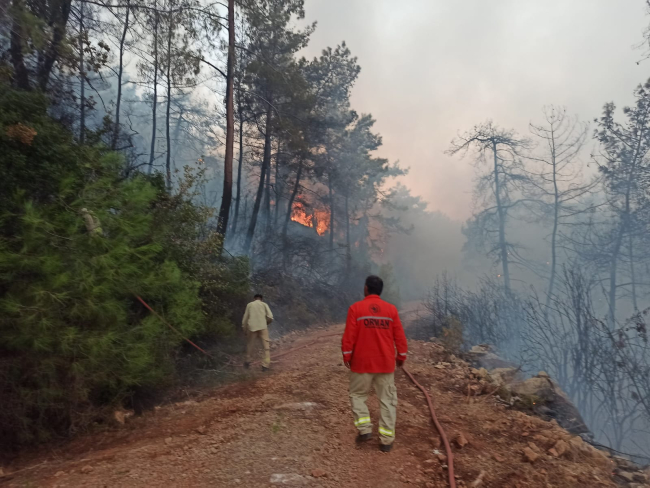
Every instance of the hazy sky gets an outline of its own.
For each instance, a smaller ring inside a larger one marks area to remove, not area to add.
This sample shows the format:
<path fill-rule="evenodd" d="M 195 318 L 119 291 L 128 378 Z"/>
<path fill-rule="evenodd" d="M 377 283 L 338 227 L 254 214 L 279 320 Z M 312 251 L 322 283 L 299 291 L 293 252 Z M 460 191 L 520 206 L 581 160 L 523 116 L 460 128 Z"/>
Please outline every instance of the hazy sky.
<path fill-rule="evenodd" d="M 544 104 L 563 105 L 586 121 L 598 116 L 604 102 L 615 101 L 619 107 L 630 102 L 634 86 L 650 77 L 650 60 L 637 65 L 645 50 L 635 48 L 642 42 L 644 29 L 650 20 L 643 0 L 306 0 L 306 21 L 318 20 L 318 25 L 306 54 L 309 58 L 318 54 L 322 48 L 345 40 L 363 68 L 351 98 L 354 108 L 360 112 L 373 114 L 384 143 L 379 155 L 399 161 L 411 171 L 403 181 L 431 204 L 429 208 L 442 211 L 454 218 L 464 219 L 470 214 L 473 168 L 468 159 L 453 158 L 443 154 L 455 134 L 491 117 L 499 125 L 528 134 L 528 123 L 540 119 Z"/>

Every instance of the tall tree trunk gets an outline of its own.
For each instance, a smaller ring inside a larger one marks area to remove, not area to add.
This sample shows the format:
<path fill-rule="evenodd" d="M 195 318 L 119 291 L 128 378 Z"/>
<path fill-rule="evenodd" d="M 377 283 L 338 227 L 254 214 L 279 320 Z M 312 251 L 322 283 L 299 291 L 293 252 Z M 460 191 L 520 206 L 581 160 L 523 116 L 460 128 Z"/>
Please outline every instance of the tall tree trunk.
<path fill-rule="evenodd" d="M 271 222 L 271 215 L 270 210 L 271 206 L 270 204 L 272 187 L 271 189 L 271 158 L 269 158 L 268 168 L 266 172 L 266 179 L 264 201 L 264 217 L 265 229 L 268 234 Z"/>
<path fill-rule="evenodd" d="M 278 147 L 276 156 L 275 177 L 275 194 L 274 217 L 274 227 L 277 227 L 279 214 L 281 197 L 283 192 L 283 188 L 280 173 L 281 149 L 281 143 L 282 142 L 278 141 Z"/>
<path fill-rule="evenodd" d="M 55 63 L 60 55 L 59 50 L 65 37 L 66 29 L 71 9 L 71 0 L 60 0 L 52 3 L 51 10 L 51 16 L 48 23 L 52 30 L 52 39 L 42 58 L 38 61 L 37 77 L 39 89 L 46 93 L 50 76 Z"/>
<path fill-rule="evenodd" d="M 609 275 L 608 305 L 609 309 L 608 318 L 608 323 L 610 330 L 614 330 L 616 319 L 617 284 L 617 266 L 626 226 L 625 224 L 626 216 L 623 216 L 620 223 L 619 228 L 612 252 L 610 264 Z"/>
<path fill-rule="evenodd" d="M 80 87 L 80 117 L 79 140 L 80 144 L 84 144 L 85 140 L 85 84 L 84 61 L 84 9 L 85 5 L 82 1 L 80 8 L 79 41 L 79 65 Z"/>
<path fill-rule="evenodd" d="M 153 163 L 155 155 L 156 137 L 157 107 L 157 97 L 158 75 L 158 37 L 159 15 L 157 10 L 154 13 L 154 63 L 153 67 L 154 71 L 153 88 L 152 113 L 152 130 L 148 171 L 150 175 L 153 170 Z M 156 1 L 155 8 L 157 9 L 157 3 Z"/>
<path fill-rule="evenodd" d="M 174 131 L 174 135 L 171 139 L 175 142 L 172 159 L 172 166 L 175 171 L 177 167 L 176 164 L 176 160 L 178 153 L 182 146 L 179 144 L 180 136 L 180 129 L 183 119 L 184 108 L 181 105 L 178 115 L 177 120 L 177 124 Z"/>
<path fill-rule="evenodd" d="M 638 310 L 637 298 L 635 270 L 634 265 L 633 242 L 632 236 L 630 234 L 628 243 L 629 249 L 630 269 L 630 273 L 632 288 L 632 302 L 634 311 L 637 312 Z"/>
<path fill-rule="evenodd" d="M 243 215 L 243 219 L 245 222 L 248 218 L 248 203 L 249 199 L 245 194 L 244 197 L 244 204 Z"/>
<path fill-rule="evenodd" d="M 24 62 L 23 49 L 23 31 L 21 19 L 24 7 L 21 0 L 14 0 L 12 7 L 13 16 L 10 37 L 10 56 L 13 68 L 13 74 L 14 86 L 19 89 L 30 90 L 30 85 L 28 72 Z"/>
<path fill-rule="evenodd" d="M 300 160 L 293 189 L 289 198 L 287 210 L 284 221 L 282 232 L 283 254 L 283 261 L 285 269 L 287 266 L 289 255 L 289 248 L 286 244 L 289 223 L 291 218 L 294 203 L 300 188 L 300 182 L 303 169 L 303 161 Z"/>
<path fill-rule="evenodd" d="M 345 208 L 346 230 L 346 275 L 350 273 L 352 259 L 351 254 L 351 249 L 350 226 L 349 201 L 348 195 L 346 191 L 345 200 Z"/>
<path fill-rule="evenodd" d="M 300 182 L 303 169 L 303 164 L 302 159 L 299 164 L 293 189 L 288 202 L 288 206 L 283 225 L 283 229 L 282 233 L 283 237 L 283 242 L 286 238 L 288 229 L 288 225 L 290 221 L 293 209 L 293 205 L 294 203 L 300 187 Z"/>
<path fill-rule="evenodd" d="M 329 245 L 330 249 L 334 249 L 334 201 L 331 174 L 328 173 L 328 186 L 329 194 L 330 210 L 330 214 Z"/>
<path fill-rule="evenodd" d="M 224 168 L 224 178 L 222 196 L 217 232 L 225 237 L 227 231 L 232 199 L 233 171 L 234 131 L 234 94 L 233 90 L 234 84 L 235 42 L 234 7 L 234 0 L 228 0 L 228 28 L 229 38 L 228 47 L 227 70 L 226 111 L 227 124 L 226 127 L 226 142 Z"/>
<path fill-rule="evenodd" d="M 553 226 L 551 242 L 551 267 L 544 314 L 546 316 L 548 312 L 553 292 L 556 273 L 557 257 L 557 235 L 559 224 L 559 190 L 557 180 L 557 176 L 556 155 L 554 131 L 552 127 L 551 132 L 551 149 L 552 171 L 554 190 L 554 207 Z"/>
<path fill-rule="evenodd" d="M 244 252 L 249 253 L 252 244 L 259 212 L 263 195 L 266 175 L 271 157 L 271 127 L 273 111 L 272 100 L 269 100 L 266 116 L 265 138 L 264 153 L 259 183 L 248 230 L 244 246 Z"/>
<path fill-rule="evenodd" d="M 239 146 L 237 180 L 237 191 L 235 203 L 235 210 L 232 229 L 233 234 L 236 234 L 239 217 L 239 213 L 241 197 L 241 183 L 242 177 L 243 155 L 243 110 L 241 100 L 241 88 L 238 83 L 238 107 L 239 129 Z"/>
<path fill-rule="evenodd" d="M 170 193 L 172 188 L 171 171 L 171 149 L 170 126 L 171 94 L 171 87 L 172 83 L 171 76 L 171 46 L 173 29 L 172 24 L 172 14 L 170 9 L 168 20 L 167 59 L 166 73 L 167 81 L 167 94 L 166 117 L 166 143 L 167 147 L 166 160 L 166 182 L 167 188 Z"/>
<path fill-rule="evenodd" d="M 505 235 L 505 224 L 506 216 L 501 202 L 500 191 L 499 172 L 498 163 L 497 146 L 496 142 L 493 142 L 494 168 L 495 192 L 496 202 L 499 221 L 499 238 L 500 256 L 502 264 L 505 288 L 507 295 L 511 292 L 507 246 Z"/>
<path fill-rule="evenodd" d="M 126 5 L 126 12 L 123 30 L 119 47 L 119 60 L 117 82 L 117 96 L 116 100 L 115 123 L 111 145 L 112 150 L 116 150 L 120 129 L 120 113 L 122 90 L 123 62 L 124 46 L 127 33 L 129 26 L 130 4 L 130 0 L 127 0 Z"/>
<path fill-rule="evenodd" d="M 633 182 L 637 176 L 636 169 L 642 142 L 644 139 L 642 130 L 640 130 L 632 158 L 631 159 L 631 165 L 626 179 L 625 196 L 625 204 L 623 213 L 621 217 L 619 228 L 611 258 L 609 284 L 609 292 L 608 296 L 609 304 L 608 324 L 611 330 L 615 328 L 616 314 L 617 263 L 625 234 L 629 229 L 629 221 L 632 209 L 631 198 L 632 186 Z M 643 118 L 640 123 L 640 129 L 644 126 L 649 113 L 646 111 Z"/>

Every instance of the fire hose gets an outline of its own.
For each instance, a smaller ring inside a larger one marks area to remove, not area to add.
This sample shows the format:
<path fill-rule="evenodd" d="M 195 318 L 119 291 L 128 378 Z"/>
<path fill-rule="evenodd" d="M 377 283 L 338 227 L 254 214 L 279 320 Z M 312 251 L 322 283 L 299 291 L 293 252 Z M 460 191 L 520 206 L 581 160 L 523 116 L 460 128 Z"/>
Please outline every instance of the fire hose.
<path fill-rule="evenodd" d="M 421 390 L 424 395 L 430 411 L 431 418 L 443 442 L 446 451 L 448 471 L 449 488 L 456 488 L 453 458 L 453 453 L 449 442 L 445 432 L 436 415 L 432 400 L 429 394 L 425 389 L 406 368 L 402 367 L 403 370 L 416 387 Z M 185 337 L 154 310 L 139 296 L 134 294 L 139 301 L 150 311 L 166 324 L 170 328 L 181 336 L 182 338 L 204 354 L 212 358 L 213 356 Z M 340 333 L 331 333 L 316 337 L 313 341 L 277 354 L 271 358 L 275 360 L 283 356 L 313 345 L 320 339 L 336 336 L 340 336 Z"/>
<path fill-rule="evenodd" d="M 448 474 L 450 488 L 456 488 L 456 486 L 453 459 L 453 455 L 449 441 L 443 428 L 439 422 L 436 415 L 431 398 L 426 389 L 419 384 L 414 377 L 406 368 L 402 368 L 411 381 L 420 389 L 425 396 L 430 412 L 432 420 L 444 444 L 447 456 Z"/>
<path fill-rule="evenodd" d="M 207 356 L 214 359 L 213 356 L 197 345 L 189 339 L 183 336 L 182 333 L 175 328 L 170 324 L 159 314 L 152 308 L 138 295 L 134 294 L 137 300 L 141 302 L 147 309 L 157 317 L 172 330 L 178 334 L 182 338 L 198 350 Z"/>

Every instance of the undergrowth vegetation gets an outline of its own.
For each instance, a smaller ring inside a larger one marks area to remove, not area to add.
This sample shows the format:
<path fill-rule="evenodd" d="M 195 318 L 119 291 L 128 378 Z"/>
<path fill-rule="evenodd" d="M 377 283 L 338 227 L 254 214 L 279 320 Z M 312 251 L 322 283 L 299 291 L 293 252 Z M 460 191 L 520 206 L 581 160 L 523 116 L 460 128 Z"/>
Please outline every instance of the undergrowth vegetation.
<path fill-rule="evenodd" d="M 0 440 L 5 448 L 81 431 L 93 424 L 105 422 L 111 412 L 138 388 L 159 388 L 174 382 L 176 356 L 184 337 L 214 341 L 234 330 L 232 313 L 244 302 L 249 289 L 247 259 L 221 256 L 221 240 L 211 227 L 212 210 L 195 203 L 195 187 L 200 183 L 201 173 L 188 172 L 178 190 L 168 195 L 161 177 L 136 174 L 124 177 L 121 157 L 97 144 L 78 144 L 67 129 L 49 116 L 47 100 L 41 95 L 4 89 L 0 98 L 0 149 L 4 163 L 0 197 L 0 392 Z M 177 329 L 177 333 L 145 309 L 136 298 L 138 294 Z"/>

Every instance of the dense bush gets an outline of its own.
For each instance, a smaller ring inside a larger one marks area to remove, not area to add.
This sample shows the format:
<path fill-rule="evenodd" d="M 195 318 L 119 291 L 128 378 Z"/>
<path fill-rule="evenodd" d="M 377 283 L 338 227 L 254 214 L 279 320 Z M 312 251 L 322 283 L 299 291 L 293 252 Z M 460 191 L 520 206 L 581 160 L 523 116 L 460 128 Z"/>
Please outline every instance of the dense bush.
<path fill-rule="evenodd" d="M 169 197 L 160 178 L 137 175 L 124 178 L 120 156 L 97 147 L 77 145 L 68 131 L 47 115 L 47 103 L 38 95 L 5 90 L 0 97 L 0 148 L 3 165 L 3 180 L 0 198 L 0 398 L 0 438 L 4 447 L 72 433 L 102 419 L 137 387 L 158 387 L 173 379 L 175 353 L 183 339 L 143 308 L 134 295 L 140 295 L 187 337 L 226 331 L 232 327 L 224 310 L 229 299 L 241 298 L 247 291 L 247 262 L 220 258 L 220 242 L 208 228 L 209 213 L 193 203 L 187 191 Z"/>
<path fill-rule="evenodd" d="M 164 231 L 164 244 L 168 254 L 187 274 L 200 282 L 200 297 L 202 301 L 204 314 L 209 324 L 207 332 L 211 337 L 229 335 L 234 331 L 232 324 L 240 321 L 247 302 L 250 298 L 250 276 L 249 259 L 245 256 L 232 256 L 228 251 L 223 249 L 221 236 L 215 232 L 214 219 L 214 208 L 196 203 L 205 184 L 203 168 L 193 169 L 186 167 L 184 176 L 175 195 L 162 194 L 155 208 L 156 220 Z"/>

